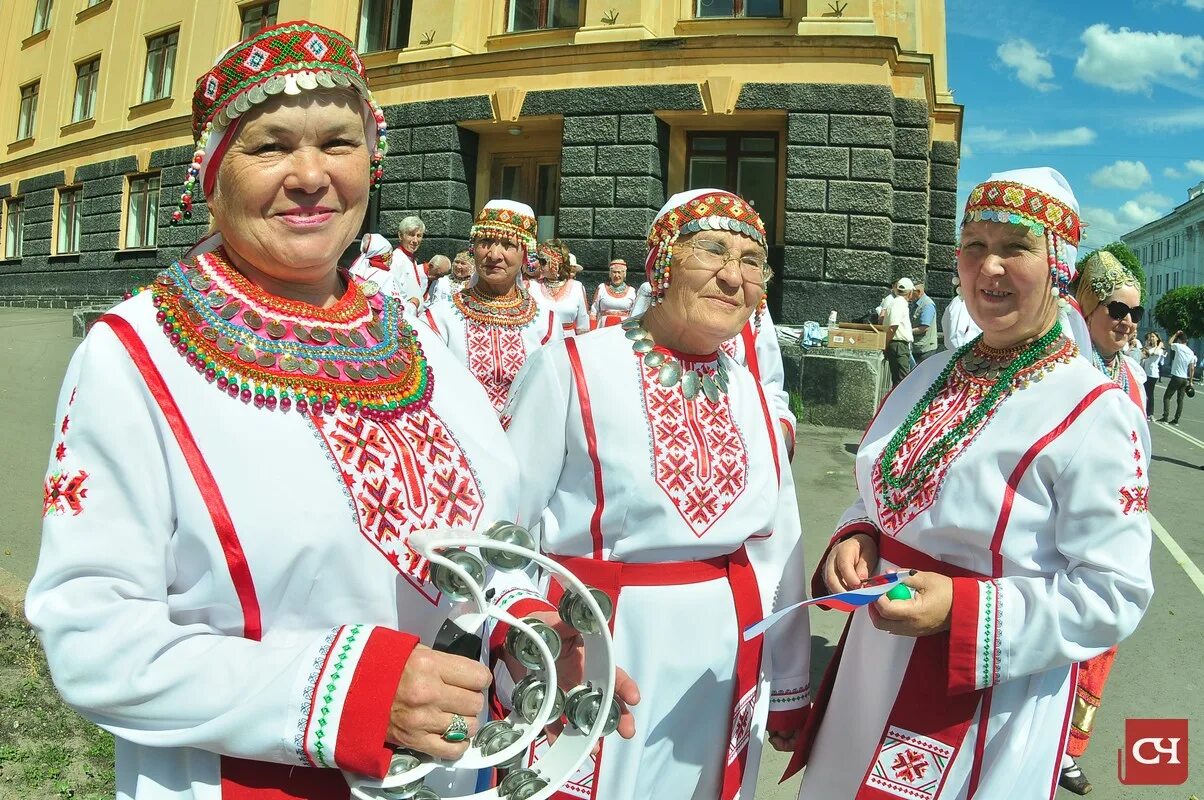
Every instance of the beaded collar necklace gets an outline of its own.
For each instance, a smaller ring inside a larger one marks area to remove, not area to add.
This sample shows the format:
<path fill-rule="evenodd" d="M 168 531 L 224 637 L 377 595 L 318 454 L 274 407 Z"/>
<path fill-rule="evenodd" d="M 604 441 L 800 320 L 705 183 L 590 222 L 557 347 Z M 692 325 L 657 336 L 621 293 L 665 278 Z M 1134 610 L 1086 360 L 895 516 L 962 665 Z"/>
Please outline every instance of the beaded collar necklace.
<path fill-rule="evenodd" d="M 1123 359 L 1119 352 L 1114 355 L 1111 360 L 1106 360 L 1093 347 L 1092 352 L 1093 362 L 1111 381 L 1119 386 L 1127 393 L 1130 389 L 1128 370 L 1123 369 Z"/>
<path fill-rule="evenodd" d="M 544 280 L 543 284 L 545 291 L 550 298 L 556 301 L 561 300 L 568 290 L 569 279 L 557 281 L 552 281 Z"/>
<path fill-rule="evenodd" d="M 1050 331 L 1023 348 L 996 350 L 981 345 L 981 336 L 961 347 L 893 435 L 882 455 L 880 464 L 883 481 L 879 501 L 890 510 L 901 510 L 921 491 L 926 480 L 939 466 L 954 447 L 975 432 L 983 421 L 1010 395 L 1040 379 L 1058 364 L 1070 361 L 1078 352 L 1072 341 L 1062 339 L 1062 326 L 1056 321 Z M 994 376 L 985 394 L 966 418 L 943 435 L 923 453 L 911 468 L 896 474 L 895 461 L 903 444 L 924 413 L 948 383 L 955 370 L 960 368 L 964 373 L 980 379 L 993 372 Z M 892 498 L 892 492 L 903 492 L 903 497 L 898 500 Z"/>
<path fill-rule="evenodd" d="M 453 304 L 465 318 L 479 324 L 501 327 L 522 327 L 530 323 L 538 312 L 538 306 L 529 293 L 521 286 L 515 286 L 515 293 L 500 297 L 494 297 L 482 294 L 476 286 L 471 286 L 452 296 Z"/>
<path fill-rule="evenodd" d="M 150 287 L 158 310 L 155 319 L 181 356 L 221 392 L 262 409 L 318 414 L 335 412 L 338 408 L 372 418 L 390 419 L 427 406 L 433 391 L 433 376 L 414 330 L 403 320 L 398 301 L 378 295 L 374 285 L 345 276 L 348 289 L 333 307 L 323 308 L 275 297 L 258 288 L 237 271 L 220 250 L 200 256 L 192 263 L 178 262 L 158 275 Z"/>
<path fill-rule="evenodd" d="M 685 400 L 694 400 L 700 396 L 704 396 L 713 403 L 717 403 L 722 395 L 727 393 L 729 381 L 728 371 L 722 360 L 716 359 L 714 363 L 715 370 L 713 374 L 686 368 L 680 359 L 662 347 L 656 345 L 652 336 L 643 325 L 642 316 L 625 319 L 621 325 L 634 353 L 641 357 L 646 366 L 658 369 L 657 382 L 665 388 L 671 388 L 680 384 Z"/>
<path fill-rule="evenodd" d="M 612 297 L 619 298 L 624 297 L 628 289 L 628 285 L 624 282 L 616 284 L 605 283 L 605 289 Z"/>

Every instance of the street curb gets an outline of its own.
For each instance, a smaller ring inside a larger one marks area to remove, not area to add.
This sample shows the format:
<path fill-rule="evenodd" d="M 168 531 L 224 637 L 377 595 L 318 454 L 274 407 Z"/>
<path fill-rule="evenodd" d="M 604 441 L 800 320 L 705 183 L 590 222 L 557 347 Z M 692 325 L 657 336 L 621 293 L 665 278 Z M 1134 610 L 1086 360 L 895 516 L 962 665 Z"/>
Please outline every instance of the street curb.
<path fill-rule="evenodd" d="M 0 610 L 24 620 L 24 600 L 28 587 L 28 583 L 0 567 Z"/>

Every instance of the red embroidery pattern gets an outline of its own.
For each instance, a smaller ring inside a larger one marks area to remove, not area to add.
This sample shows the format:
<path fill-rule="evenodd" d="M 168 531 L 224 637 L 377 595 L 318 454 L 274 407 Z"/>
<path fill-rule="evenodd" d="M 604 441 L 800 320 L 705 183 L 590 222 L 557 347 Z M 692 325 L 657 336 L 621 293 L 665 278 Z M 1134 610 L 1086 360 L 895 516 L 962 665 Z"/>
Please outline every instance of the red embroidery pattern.
<path fill-rule="evenodd" d="M 669 388 L 661 386 L 656 379 L 658 369 L 642 365 L 644 402 L 652 433 L 655 481 L 672 502 L 696 536 L 701 538 L 745 490 L 748 470 L 747 453 L 744 441 L 732 418 L 727 396 L 723 395 L 717 404 L 700 397 L 692 401 L 685 400 L 680 386 Z M 712 375 L 715 369 L 713 364 L 690 364 L 695 369 Z"/>
<path fill-rule="evenodd" d="M 909 749 L 897 755 L 891 767 L 897 779 L 913 782 L 922 778 L 928 769 L 928 763 L 922 754 L 914 750 Z"/>
<path fill-rule="evenodd" d="M 60 433 L 65 435 L 67 433 L 69 426 L 69 415 L 65 415 L 62 420 L 60 427 Z"/>
<path fill-rule="evenodd" d="M 55 459 L 62 462 L 65 458 L 68 451 L 64 442 L 59 442 L 55 449 Z"/>
<path fill-rule="evenodd" d="M 63 472 L 54 472 L 47 477 L 44 487 L 44 502 L 43 517 L 64 514 L 70 511 L 74 517 L 83 512 L 83 501 L 87 494 L 87 490 L 84 484 L 89 476 L 85 470 L 79 470 L 73 475 Z"/>
<path fill-rule="evenodd" d="M 1128 515 L 1135 512 L 1149 512 L 1149 487 L 1143 486 L 1135 486 L 1133 487 L 1122 487 L 1119 491 L 1123 514 Z"/>
<path fill-rule="evenodd" d="M 520 328 L 485 325 L 479 324 L 470 319 L 466 319 L 466 348 L 469 371 L 484 388 L 496 411 L 500 413 L 504 406 L 513 380 L 525 362 L 527 354 Z"/>
<path fill-rule="evenodd" d="M 941 436 L 964 421 L 978 404 L 986 390 L 981 386 L 965 379 L 960 369 L 956 369 L 942 390 L 924 412 L 900 448 L 896 457 L 896 470 L 901 473 L 910 469 Z M 993 409 L 978 427 L 951 448 L 942 461 L 928 477 L 911 503 L 896 511 L 889 508 L 881 501 L 884 485 L 880 459 L 874 464 L 872 478 L 882 529 L 888 533 L 897 532 L 932 505 L 950 466 L 973 441 L 994 415 Z M 891 501 L 897 504 L 913 489 L 909 486 L 907 491 L 892 490 Z"/>
<path fill-rule="evenodd" d="M 429 563 L 409 547 L 406 536 L 413 531 L 445 526 L 474 527 L 484 509 L 481 492 L 465 454 L 442 420 L 428 408 L 389 421 L 375 420 L 342 412 L 311 418 L 329 448 L 358 515 L 361 532 L 416 589 L 433 603 L 438 603 L 439 593 L 429 582 Z"/>

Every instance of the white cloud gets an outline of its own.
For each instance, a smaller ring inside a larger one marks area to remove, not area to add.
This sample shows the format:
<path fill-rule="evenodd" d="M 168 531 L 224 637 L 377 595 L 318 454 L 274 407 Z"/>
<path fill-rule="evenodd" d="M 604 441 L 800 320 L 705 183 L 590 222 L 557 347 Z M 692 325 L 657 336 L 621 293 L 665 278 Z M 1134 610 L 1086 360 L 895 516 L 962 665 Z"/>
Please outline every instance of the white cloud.
<path fill-rule="evenodd" d="M 1150 207 L 1159 208 L 1168 208 L 1173 205 L 1173 201 L 1170 197 L 1154 192 L 1146 192 L 1134 198 L 1139 205 Z"/>
<path fill-rule="evenodd" d="M 1177 80 L 1196 81 L 1204 61 L 1204 37 L 1160 32 L 1154 33 L 1131 30 L 1123 26 L 1115 32 L 1104 22 L 1088 27 L 1080 37 L 1086 48 L 1077 61 L 1075 74 L 1084 81 L 1124 92 L 1148 92 L 1154 83 L 1165 83 Z"/>
<path fill-rule="evenodd" d="M 1009 153 L 1022 153 L 1091 145 L 1096 139 L 1095 131 L 1086 127 L 1040 132 L 1033 130 L 1015 132 L 1004 129 L 991 128 L 978 126 L 966 128 L 963 141 L 970 144 L 976 150 L 986 152 Z"/>
<path fill-rule="evenodd" d="M 1200 10 L 1204 10 L 1204 0 L 1185 0 L 1186 7 L 1193 9 Z"/>
<path fill-rule="evenodd" d="M 1142 161 L 1128 161 L 1120 160 L 1096 171 L 1092 176 L 1092 183 L 1096 186 L 1106 188 L 1129 189 L 1135 189 L 1151 182 L 1151 175 Z"/>
<path fill-rule="evenodd" d="M 1204 176 L 1204 160 L 1190 160 L 1184 165 L 1188 172 L 1193 173 L 1197 175 Z"/>
<path fill-rule="evenodd" d="M 1174 180 L 1180 180 L 1184 174 L 1174 167 L 1168 167 L 1163 170 L 1164 177 Z"/>
<path fill-rule="evenodd" d="M 1163 209 L 1141 203 L 1137 200 L 1130 200 L 1114 211 L 1096 207 L 1087 207 L 1083 209 L 1082 216 L 1087 225 L 1087 235 L 1093 246 L 1099 246 L 1115 239 L 1124 234 L 1162 217 L 1166 213 Z"/>
<path fill-rule="evenodd" d="M 961 158 L 970 158 L 974 157 L 974 151 L 972 145 L 967 141 L 962 141 L 960 151 Z"/>
<path fill-rule="evenodd" d="M 1042 92 L 1048 92 L 1058 87 L 1052 83 L 1054 70 L 1045 53 L 1038 51 L 1034 45 L 1025 39 L 1011 39 L 998 46 L 996 53 L 1003 64 L 1014 71 L 1018 80 L 1025 85 Z"/>
<path fill-rule="evenodd" d="M 1159 131 L 1178 132 L 1204 128 L 1204 106 L 1179 112 L 1161 113 L 1155 116 L 1143 117 L 1139 124 L 1148 131 Z"/>

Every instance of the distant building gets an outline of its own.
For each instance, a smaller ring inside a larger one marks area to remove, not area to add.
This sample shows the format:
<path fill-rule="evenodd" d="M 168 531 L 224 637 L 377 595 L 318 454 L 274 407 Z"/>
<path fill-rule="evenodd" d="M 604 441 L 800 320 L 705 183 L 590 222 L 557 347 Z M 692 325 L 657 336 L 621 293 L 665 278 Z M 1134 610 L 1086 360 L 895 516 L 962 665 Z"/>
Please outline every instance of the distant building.
<path fill-rule="evenodd" d="M 358 42 L 373 90 L 387 111 L 390 143 L 385 184 L 369 211 L 366 227 L 395 239 L 398 220 L 417 212 L 429 226 L 422 256 L 462 248 L 474 213 L 490 197 L 509 197 L 533 204 L 541 220 L 541 236 L 565 238 L 596 282 L 613 256 L 642 265 L 646 227 L 669 193 L 709 184 L 737 191 L 756 203 L 771 233 L 772 309 L 786 321 L 824 320 L 833 307 L 845 318 L 869 312 L 896 277 L 925 278 L 933 296 L 951 297 L 961 114 L 948 89 L 944 3 L 936 0 L 352 0 L 2 0 L 0 12 L 4 59 L 0 80 L 1 303 L 70 305 L 118 295 L 179 255 L 205 231 L 206 207 L 198 203 L 193 225 L 167 227 L 192 150 L 189 122 L 194 81 L 228 45 L 268 24 L 304 17 L 345 32 Z"/>
<path fill-rule="evenodd" d="M 1151 313 L 1140 327 L 1142 335 L 1151 330 L 1157 331 L 1165 338 L 1174 331 L 1163 331 L 1154 319 L 1152 312 L 1158 300 L 1170 290 L 1183 286 L 1204 284 L 1204 181 L 1188 190 L 1188 199 L 1165 216 L 1147 224 L 1121 237 L 1122 241 L 1132 249 L 1141 262 L 1147 277 L 1147 303 Z M 1191 341 L 1192 348 L 1199 354 L 1203 352 L 1204 338 Z"/>

